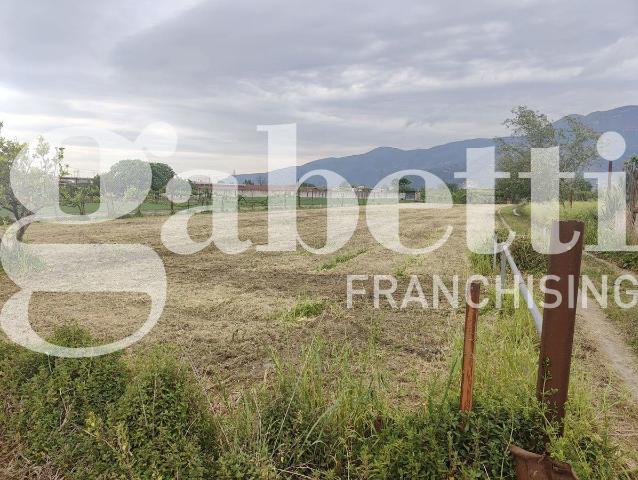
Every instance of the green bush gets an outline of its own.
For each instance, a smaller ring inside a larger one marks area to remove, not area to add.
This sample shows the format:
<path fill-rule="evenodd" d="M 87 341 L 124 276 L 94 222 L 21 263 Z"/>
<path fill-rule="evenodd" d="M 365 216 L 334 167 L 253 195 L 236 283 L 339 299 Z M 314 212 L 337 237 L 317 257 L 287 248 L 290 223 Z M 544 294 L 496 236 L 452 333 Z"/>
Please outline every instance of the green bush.
<path fill-rule="evenodd" d="M 0 352 L 3 403 L 2 420 L 6 427 L 5 433 L 24 449 L 23 453 L 30 462 L 51 465 L 63 472 L 66 478 L 206 478 L 215 460 L 215 438 L 210 414 L 201 393 L 187 371 L 169 354 L 155 352 L 135 365 L 131 371 L 117 354 L 77 359 L 50 357 L 3 343 Z M 95 343 L 91 337 L 78 328 L 66 327 L 58 330 L 49 341 L 56 344 L 72 347 L 87 346 Z"/>
<path fill-rule="evenodd" d="M 165 352 L 159 350 L 150 353 L 134 365 L 132 377 L 109 417 L 104 439 L 111 447 L 117 463 L 118 473 L 125 478 L 186 478 L 190 479 L 207 478 L 216 457 L 216 437 L 209 409 L 199 388 L 187 368 Z"/>
<path fill-rule="evenodd" d="M 6 381 L 4 394 L 5 404 L 12 412 L 7 420 L 7 428 L 25 448 L 25 454 L 32 462 L 51 463 L 66 473 L 69 478 L 86 478 L 85 469 L 100 471 L 107 467 L 93 438 L 85 432 L 90 427 L 87 422 L 93 417 L 104 417 L 108 415 L 113 404 L 124 391 L 128 376 L 124 365 L 117 354 L 103 357 L 77 359 L 49 357 L 22 349 L 16 349 L 14 358 L 3 360 L 2 375 Z M 52 343 L 72 347 L 88 346 L 93 343 L 91 337 L 76 327 L 59 329 L 51 339 Z"/>
<path fill-rule="evenodd" d="M 571 386 L 565 437 L 558 438 L 534 395 L 537 354 L 534 329 L 524 309 L 508 311 L 507 315 L 479 324 L 474 409 L 468 416 L 458 412 L 458 364 L 452 361 L 449 378 L 434 379 L 424 392 L 425 406 L 409 409 L 396 405 L 386 395 L 384 374 L 376 362 L 378 355 L 372 342 L 368 350 L 356 354 L 347 346 L 312 342 L 295 363 L 276 358 L 274 375 L 235 402 L 228 402 L 226 414 L 213 416 L 189 368 L 165 350 L 154 350 L 126 365 L 117 354 L 87 359 L 51 358 L 5 344 L 0 347 L 4 434 L 16 438 L 28 460 L 52 465 L 67 478 L 150 479 L 234 479 L 271 480 L 277 478 L 365 479 L 514 478 L 513 462 L 507 447 L 513 443 L 534 452 L 544 452 L 546 441 L 553 456 L 571 463 L 582 478 L 612 479 L 623 476 L 617 451 L 606 435 L 606 428 L 586 391 L 587 379 L 576 375 Z M 52 341 L 69 346 L 91 345 L 91 338 L 78 329 L 58 330 Z"/>

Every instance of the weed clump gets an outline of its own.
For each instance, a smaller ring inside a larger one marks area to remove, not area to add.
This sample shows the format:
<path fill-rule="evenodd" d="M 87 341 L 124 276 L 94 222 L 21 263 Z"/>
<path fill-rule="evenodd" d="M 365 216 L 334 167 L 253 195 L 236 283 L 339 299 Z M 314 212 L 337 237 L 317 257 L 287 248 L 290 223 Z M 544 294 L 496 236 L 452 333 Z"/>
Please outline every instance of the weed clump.
<path fill-rule="evenodd" d="M 25 454 L 33 462 L 50 462 L 73 477 L 81 478 L 83 470 L 90 467 L 100 470 L 106 467 L 93 440 L 86 432 L 88 425 L 87 420 L 93 416 L 105 417 L 124 390 L 129 376 L 118 354 L 104 357 L 79 359 L 51 357 L 16 348 L 12 358 L 5 358 L 2 364 L 2 376 L 4 381 L 3 396 L 8 416 L 5 420 L 9 432 L 14 435 L 14 439 L 25 446 Z M 51 339 L 52 343 L 69 347 L 85 347 L 93 344 L 91 337 L 75 326 L 58 329 Z M 13 347 L 4 346 L 5 351 Z"/>
<path fill-rule="evenodd" d="M 303 318 L 311 318 L 316 317 L 321 314 L 328 305 L 327 301 L 319 300 L 304 299 L 300 301 L 293 307 L 282 315 L 285 321 L 294 321 Z"/>
<path fill-rule="evenodd" d="M 117 354 L 86 358 L 58 358 L 35 353 L 3 343 L 0 349 L 0 371 L 3 408 L 0 419 L 5 428 L 2 434 L 18 446 L 29 463 L 50 465 L 68 478 L 205 478 L 215 457 L 211 417 L 193 381 L 183 367 L 169 354 L 156 352 L 130 369 Z M 77 327 L 65 327 L 56 331 L 50 342 L 70 347 L 90 346 L 96 344 L 89 335 Z"/>
<path fill-rule="evenodd" d="M 364 250 L 360 250 L 356 251 L 342 254 L 336 256 L 331 260 L 321 265 L 319 268 L 320 271 L 333 269 L 339 265 L 339 264 L 346 263 L 360 255 L 366 251 Z"/>
<path fill-rule="evenodd" d="M 213 415 L 189 369 L 166 350 L 155 350 L 127 365 L 117 354 L 85 359 L 51 358 L 2 343 L 0 350 L 1 393 L 4 406 L 0 425 L 7 425 L 1 435 L 15 438 L 25 456 L 34 463 L 52 465 L 67 478 L 137 478 L 240 479 L 269 480 L 277 478 L 397 478 L 516 478 L 508 448 L 511 443 L 542 454 L 548 444 L 551 455 L 571 463 L 582 478 L 618 479 L 622 472 L 617 453 L 583 387 L 587 380 L 575 377 L 564 438 L 557 437 L 534 393 L 537 355 L 533 327 L 524 310 L 515 310 L 512 318 L 502 316 L 489 323 L 481 323 L 478 337 L 474 410 L 469 414 L 459 413 L 456 380 L 459 376 L 457 361 L 451 364 L 448 379 L 433 380 L 423 393 L 425 405 L 410 409 L 394 404 L 385 387 L 385 379 L 373 342 L 365 351 L 356 353 L 350 347 L 315 341 L 296 358 L 285 361 L 275 356 L 275 374 L 228 405 L 226 414 Z M 69 346 L 89 345 L 93 339 L 77 328 L 58 331 L 52 341 Z"/>

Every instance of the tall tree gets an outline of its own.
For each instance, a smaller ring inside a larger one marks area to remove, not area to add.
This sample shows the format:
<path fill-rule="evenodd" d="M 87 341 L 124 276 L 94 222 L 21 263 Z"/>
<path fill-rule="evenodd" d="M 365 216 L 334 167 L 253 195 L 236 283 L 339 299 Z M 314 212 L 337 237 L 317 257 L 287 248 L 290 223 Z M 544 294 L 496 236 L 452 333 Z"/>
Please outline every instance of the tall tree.
<path fill-rule="evenodd" d="M 398 183 L 400 192 L 406 192 L 410 190 L 409 186 L 413 183 L 410 179 L 406 177 L 402 177 L 399 181 Z"/>
<path fill-rule="evenodd" d="M 518 177 L 518 173 L 531 171 L 531 148 L 546 148 L 558 146 L 560 150 L 560 171 L 581 173 L 592 162 L 596 155 L 596 149 L 595 142 L 599 134 L 574 117 L 565 117 L 565 127 L 559 129 L 548 118 L 545 114 L 531 109 L 525 106 L 518 106 L 512 110 L 512 117 L 505 120 L 504 125 L 510 129 L 513 138 L 499 138 L 495 140 L 498 151 L 498 161 L 499 169 L 511 173 L 511 178 L 497 180 L 497 187 L 500 194 L 515 201 L 530 197 L 531 188 L 529 179 L 522 179 Z M 573 190 L 574 186 L 573 182 L 561 180 L 562 192 Z"/>
<path fill-rule="evenodd" d="M 151 190 L 156 193 L 159 193 L 163 191 L 170 180 L 175 176 L 175 172 L 169 165 L 162 163 L 150 163 L 152 175 Z"/>
<path fill-rule="evenodd" d="M 152 183 L 152 174 L 147 163 L 137 159 L 125 159 L 118 162 L 111 166 L 110 170 L 100 176 L 99 182 L 101 190 L 101 194 L 107 205 L 107 211 L 110 217 L 123 215 L 130 212 L 134 207 L 140 213 L 140 206 L 145 199 L 148 192 L 149 183 Z"/>
<path fill-rule="evenodd" d="M 63 165 L 64 148 L 52 148 L 41 136 L 35 149 L 30 150 L 26 144 L 3 137 L 1 131 L 4 123 L 0 122 L 0 206 L 11 212 L 15 220 L 18 221 L 36 212 L 41 208 L 50 207 L 59 201 L 58 192 L 57 177 L 64 175 L 67 168 Z M 21 197 L 29 205 L 25 205 L 19 201 L 11 184 L 11 170 L 19 179 L 21 186 Z M 24 225 L 18 230 L 16 237 L 20 242 L 23 238 L 28 225 Z"/>

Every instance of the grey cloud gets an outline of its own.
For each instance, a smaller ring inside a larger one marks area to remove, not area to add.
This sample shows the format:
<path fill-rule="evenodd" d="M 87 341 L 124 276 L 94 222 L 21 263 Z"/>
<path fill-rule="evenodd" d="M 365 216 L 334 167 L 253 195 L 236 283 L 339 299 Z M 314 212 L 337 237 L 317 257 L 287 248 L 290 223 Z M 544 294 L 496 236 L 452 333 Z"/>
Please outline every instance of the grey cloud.
<path fill-rule="evenodd" d="M 21 95 L 1 97 L 0 114 L 10 128 L 12 117 L 26 133 L 29 123 L 39 126 L 89 121 L 107 125 L 131 137 L 149 122 L 160 120 L 174 124 L 180 133 L 180 149 L 172 162 L 179 171 L 202 166 L 242 171 L 264 168 L 265 136 L 254 128 L 259 124 L 298 122 L 300 159 L 304 161 L 323 156 L 347 154 L 379 146 L 424 147 L 455 139 L 503 134 L 502 121 L 512 106 L 522 103 L 533 105 L 556 117 L 637 102 L 632 73 L 638 73 L 633 25 L 638 8 L 633 0 L 613 0 L 603 3 L 587 0 L 510 2 L 501 0 L 428 2 L 402 0 L 397 2 L 331 1 L 209 1 L 183 6 L 168 2 L 89 1 L 31 2 L 8 1 L 0 21 L 0 54 L 4 67 L 0 85 Z"/>

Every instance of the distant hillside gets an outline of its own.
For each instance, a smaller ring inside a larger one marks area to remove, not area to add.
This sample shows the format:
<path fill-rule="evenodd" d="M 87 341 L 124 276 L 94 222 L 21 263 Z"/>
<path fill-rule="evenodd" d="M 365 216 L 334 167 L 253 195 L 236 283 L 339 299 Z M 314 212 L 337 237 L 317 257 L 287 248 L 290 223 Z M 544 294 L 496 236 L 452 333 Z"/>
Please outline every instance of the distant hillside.
<path fill-rule="evenodd" d="M 480 148 L 494 145 L 494 139 L 477 138 L 453 142 L 425 149 L 405 150 L 389 147 L 380 147 L 363 154 L 334 158 L 326 158 L 312 161 L 298 167 L 297 178 L 314 169 L 328 169 L 340 174 L 353 185 L 374 185 L 387 174 L 406 169 L 424 169 L 449 182 L 458 181 L 453 178 L 454 172 L 465 170 L 466 148 Z M 591 113 L 587 115 L 572 115 L 598 132 L 615 131 L 623 135 L 627 144 L 625 158 L 638 153 L 638 106 L 625 106 L 610 110 Z M 266 179 L 266 173 L 237 175 L 239 183 L 249 180 L 258 183 Z M 607 162 L 600 158 L 590 167 L 592 171 L 600 170 L 607 171 Z M 277 183 L 283 171 L 273 171 L 270 176 L 270 182 Z M 566 122 L 564 118 L 554 123 L 559 129 L 565 126 Z M 621 170 L 623 161 L 615 162 L 614 169 Z"/>

